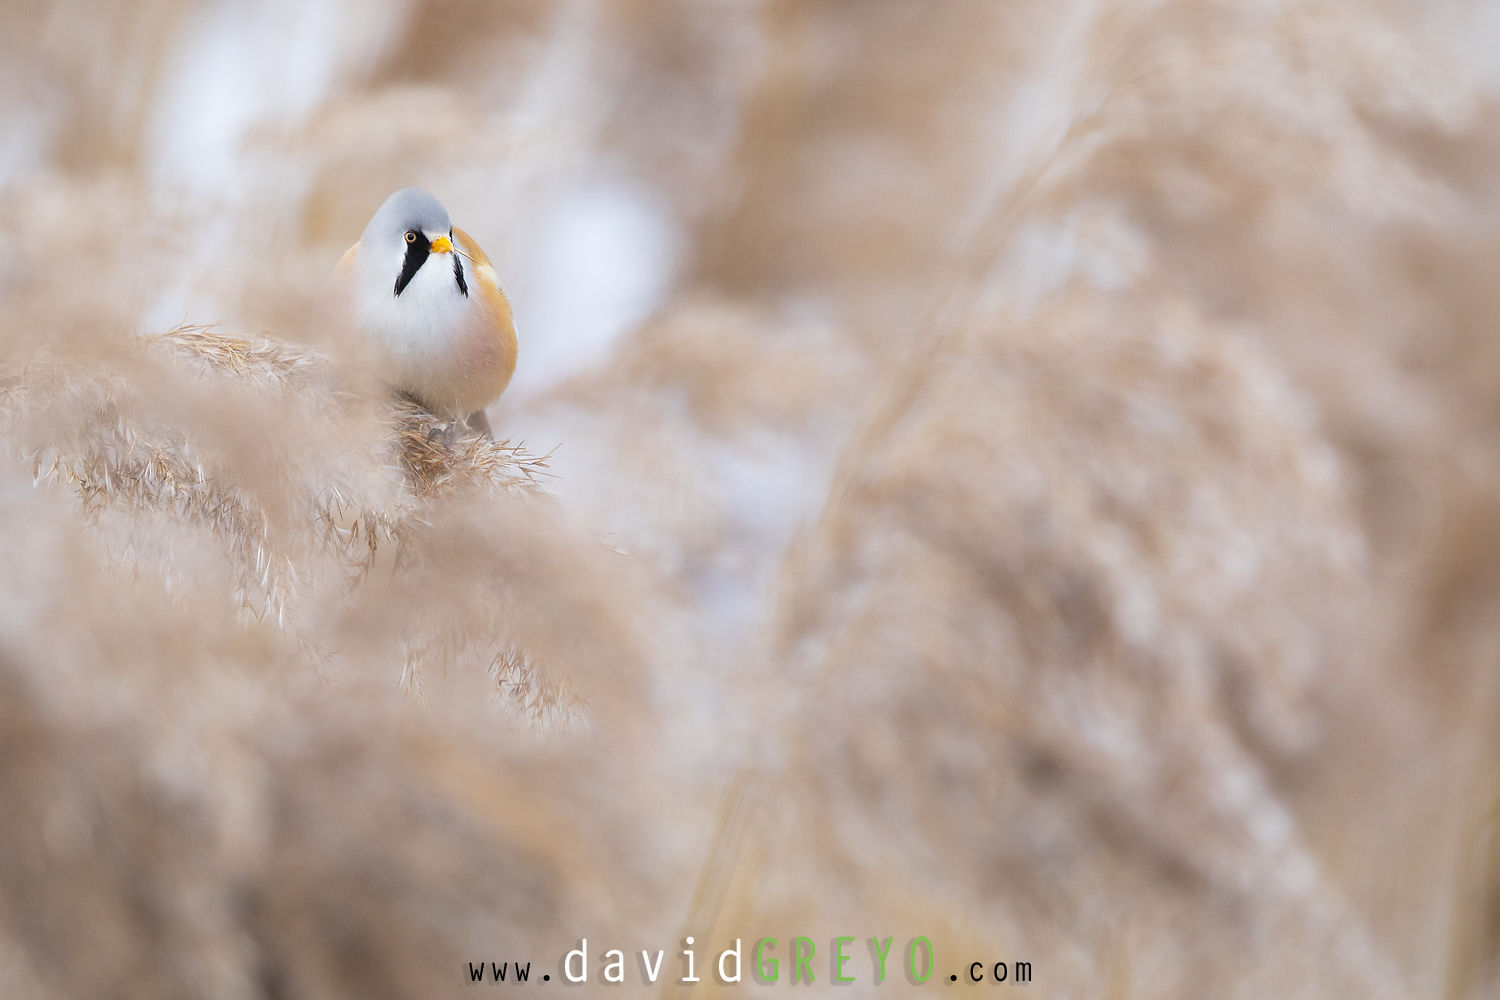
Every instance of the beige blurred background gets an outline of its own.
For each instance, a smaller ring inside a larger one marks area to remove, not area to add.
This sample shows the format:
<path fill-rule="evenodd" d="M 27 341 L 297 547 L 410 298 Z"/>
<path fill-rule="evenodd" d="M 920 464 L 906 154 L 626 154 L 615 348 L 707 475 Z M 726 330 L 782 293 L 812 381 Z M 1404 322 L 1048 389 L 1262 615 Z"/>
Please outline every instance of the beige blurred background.
<path fill-rule="evenodd" d="M 292 0 L 118 3 L 0 3 L 0 815 L 0 994 L 9 997 L 468 996 L 466 961 L 527 959 L 554 978 L 577 937 L 669 952 L 695 934 L 700 970 L 735 937 L 815 937 L 819 990 L 834 935 L 932 937 L 939 991 L 971 961 L 1031 960 L 1034 984 L 967 988 L 1055 997 L 1500 997 L 1500 223 L 1500 10 L 1480 0 L 933 0 Z M 326 375 L 352 347 L 328 274 L 387 193 L 408 183 L 432 191 L 489 253 L 516 310 L 518 374 L 489 421 L 519 452 L 457 452 L 440 489 L 415 486 L 381 449 L 387 428 Z M 182 322 L 266 341 L 213 377 L 139 348 Z M 871 982 L 861 948 L 850 996 L 911 991 Z M 630 965 L 626 992 L 672 994 Z M 703 983 L 681 994 L 785 989 Z"/>

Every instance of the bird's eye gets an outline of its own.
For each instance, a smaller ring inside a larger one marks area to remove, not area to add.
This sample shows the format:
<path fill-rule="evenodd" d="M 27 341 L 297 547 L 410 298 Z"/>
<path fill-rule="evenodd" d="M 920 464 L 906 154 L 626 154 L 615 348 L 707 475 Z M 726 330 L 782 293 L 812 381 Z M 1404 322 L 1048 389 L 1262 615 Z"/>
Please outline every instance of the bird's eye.
<path fill-rule="evenodd" d="M 416 240 L 416 233 L 413 231 L 407 231 L 405 234 L 405 239 L 407 243 L 414 243 Z"/>

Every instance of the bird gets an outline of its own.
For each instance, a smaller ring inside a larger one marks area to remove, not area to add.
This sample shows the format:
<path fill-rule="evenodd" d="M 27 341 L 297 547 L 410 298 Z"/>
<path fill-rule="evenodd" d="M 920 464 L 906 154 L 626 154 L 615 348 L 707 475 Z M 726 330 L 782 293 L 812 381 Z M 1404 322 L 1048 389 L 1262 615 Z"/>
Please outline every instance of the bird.
<path fill-rule="evenodd" d="M 415 400 L 440 419 L 465 422 L 475 430 L 490 435 L 484 409 L 501 396 L 515 371 L 517 342 L 512 309 L 488 257 L 468 233 L 452 225 L 448 213 L 436 196 L 409 186 L 393 192 L 375 212 L 359 240 L 344 255 L 336 271 L 347 278 L 354 323 L 362 347 L 369 347 L 378 373 L 392 389 Z"/>

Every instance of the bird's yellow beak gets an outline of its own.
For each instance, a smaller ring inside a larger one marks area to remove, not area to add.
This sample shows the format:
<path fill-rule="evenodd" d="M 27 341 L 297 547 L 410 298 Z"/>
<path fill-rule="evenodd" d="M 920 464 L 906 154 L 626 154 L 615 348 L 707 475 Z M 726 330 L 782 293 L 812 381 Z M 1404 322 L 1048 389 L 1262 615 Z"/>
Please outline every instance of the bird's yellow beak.
<path fill-rule="evenodd" d="M 431 241 L 430 250 L 433 253 L 448 253 L 452 251 L 452 244 L 447 236 L 440 236 Z"/>

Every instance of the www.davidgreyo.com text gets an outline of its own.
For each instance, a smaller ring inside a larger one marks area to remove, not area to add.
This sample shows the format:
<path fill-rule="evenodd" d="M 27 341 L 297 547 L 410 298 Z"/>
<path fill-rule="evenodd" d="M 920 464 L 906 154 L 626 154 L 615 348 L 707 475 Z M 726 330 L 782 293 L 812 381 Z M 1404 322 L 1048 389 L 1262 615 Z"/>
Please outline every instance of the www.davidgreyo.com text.
<path fill-rule="evenodd" d="M 895 948 L 894 937 L 834 936 L 822 944 L 810 937 L 794 936 L 784 944 L 775 937 L 759 937 L 746 950 L 744 939 L 736 938 L 731 946 L 706 957 L 707 966 L 700 966 L 694 937 L 687 936 L 674 967 L 665 970 L 667 951 L 643 949 L 629 957 L 622 948 L 591 949 L 587 938 L 581 939 L 558 963 L 563 983 L 625 983 L 631 964 L 640 980 L 654 985 L 665 973 L 683 984 L 699 983 L 707 975 L 720 984 L 739 984 L 748 978 L 760 984 L 811 984 L 821 980 L 838 984 L 866 981 L 880 985 L 893 978 L 916 986 L 931 980 L 940 965 L 929 937 L 911 937 L 903 948 Z M 1033 968 L 1028 961 L 989 960 L 960 962 L 944 976 L 949 982 L 1030 983 Z M 467 964 L 471 982 L 532 983 L 531 962 L 487 961 Z M 542 973 L 540 981 L 551 982 L 552 973 Z"/>

